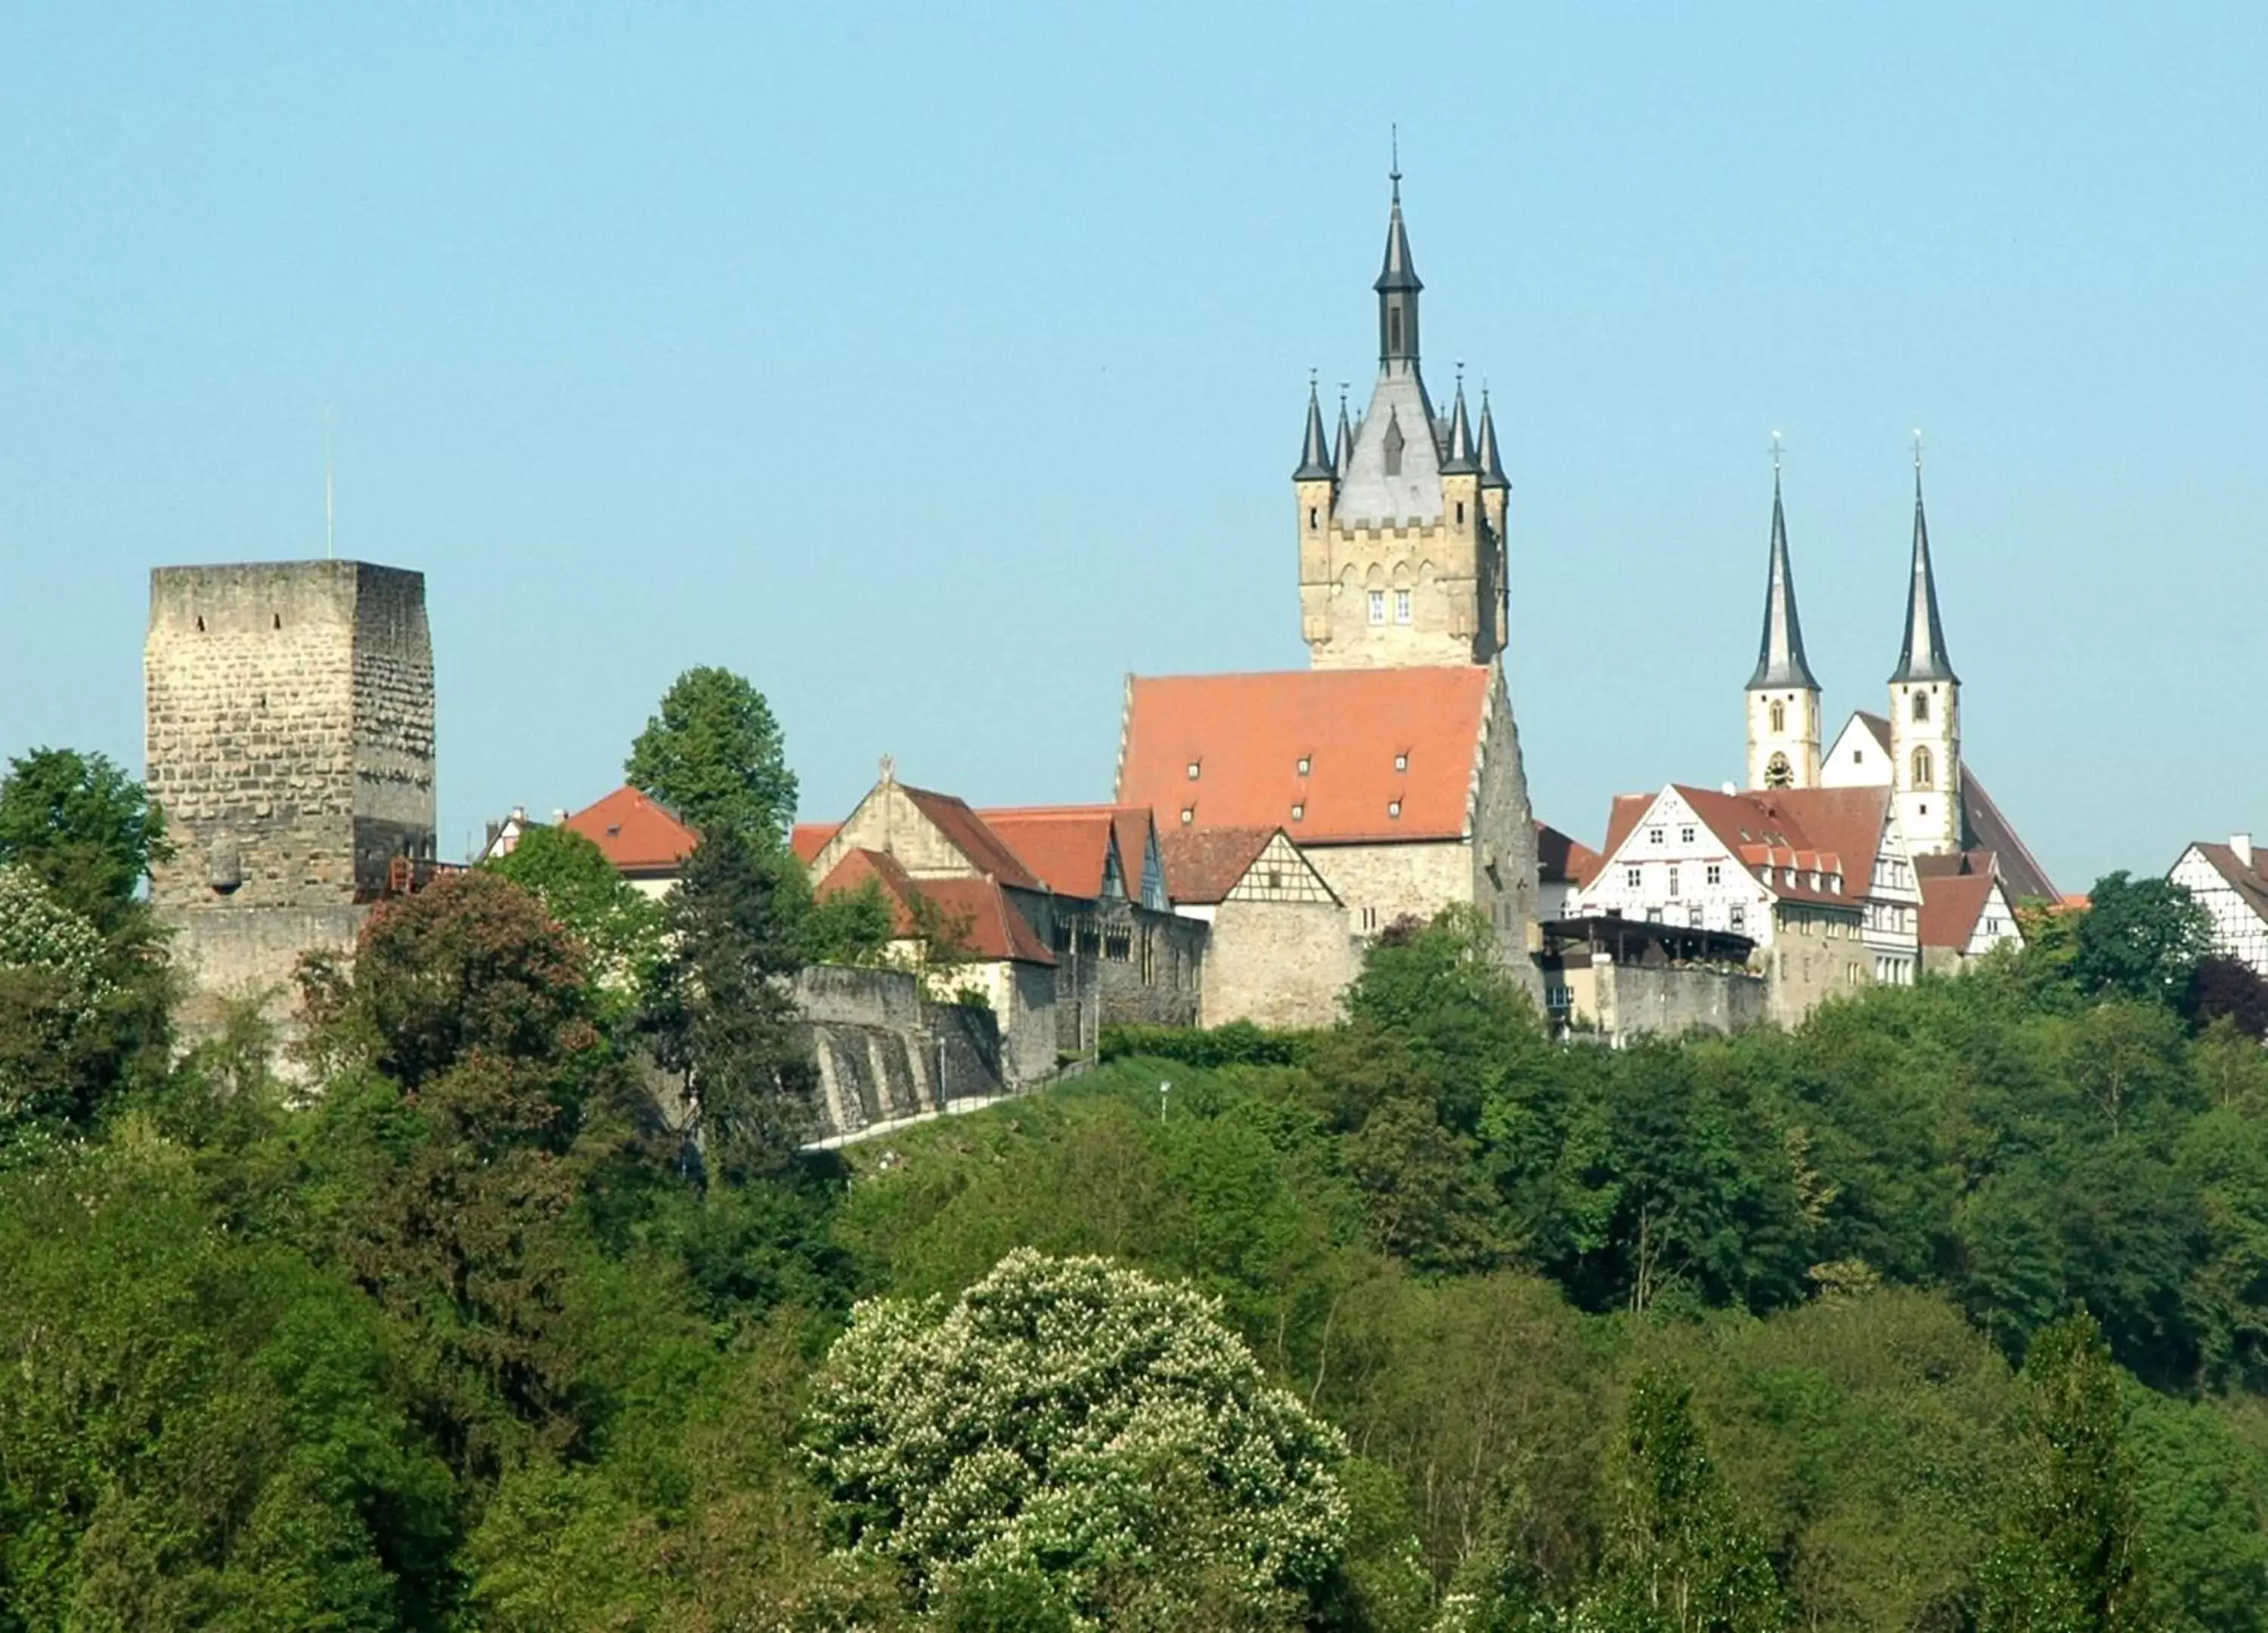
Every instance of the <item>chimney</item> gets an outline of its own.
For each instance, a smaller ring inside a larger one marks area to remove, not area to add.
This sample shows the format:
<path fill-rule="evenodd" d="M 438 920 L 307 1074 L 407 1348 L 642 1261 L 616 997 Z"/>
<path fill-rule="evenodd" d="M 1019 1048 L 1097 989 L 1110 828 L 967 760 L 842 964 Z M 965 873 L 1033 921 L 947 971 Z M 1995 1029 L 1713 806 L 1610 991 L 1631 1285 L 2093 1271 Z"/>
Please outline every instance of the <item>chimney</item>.
<path fill-rule="evenodd" d="M 2255 868 L 2254 849 L 2250 833 L 2236 833 L 2230 835 L 2229 847 L 2244 867 L 2250 870 Z"/>

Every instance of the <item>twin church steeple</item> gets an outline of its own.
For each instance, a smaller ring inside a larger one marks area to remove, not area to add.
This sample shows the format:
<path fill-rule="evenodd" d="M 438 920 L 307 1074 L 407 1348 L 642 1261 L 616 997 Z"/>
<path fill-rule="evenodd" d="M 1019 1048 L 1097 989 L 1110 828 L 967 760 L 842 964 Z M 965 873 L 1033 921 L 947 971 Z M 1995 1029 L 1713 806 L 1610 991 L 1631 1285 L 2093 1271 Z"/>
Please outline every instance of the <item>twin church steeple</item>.
<path fill-rule="evenodd" d="M 1959 850 L 1963 842 L 1960 781 L 1959 683 L 1947 651 L 1931 560 L 1917 439 L 1913 547 L 1904 637 L 1897 667 L 1891 677 L 1887 748 L 1902 827 L 1911 847 L 1919 854 Z M 1821 783 L 1820 688 L 1804 652 L 1788 544 L 1776 437 L 1771 535 L 1764 616 L 1758 662 L 1746 688 L 1749 786 L 1758 789 L 1815 787 Z"/>
<path fill-rule="evenodd" d="M 1504 649 L 1508 609 L 1505 545 L 1509 490 L 1486 393 L 1476 423 L 1460 376 L 1449 415 L 1436 413 L 1421 370 L 1419 304 L 1424 284 L 1417 273 L 1403 210 L 1398 166 L 1394 173 L 1382 268 L 1373 284 L 1379 327 L 1379 368 L 1368 409 L 1351 424 L 1342 399 L 1336 440 L 1326 442 L 1319 393 L 1313 381 L 1294 485 L 1299 523 L 1302 634 L 1316 668 L 1487 663 Z"/>

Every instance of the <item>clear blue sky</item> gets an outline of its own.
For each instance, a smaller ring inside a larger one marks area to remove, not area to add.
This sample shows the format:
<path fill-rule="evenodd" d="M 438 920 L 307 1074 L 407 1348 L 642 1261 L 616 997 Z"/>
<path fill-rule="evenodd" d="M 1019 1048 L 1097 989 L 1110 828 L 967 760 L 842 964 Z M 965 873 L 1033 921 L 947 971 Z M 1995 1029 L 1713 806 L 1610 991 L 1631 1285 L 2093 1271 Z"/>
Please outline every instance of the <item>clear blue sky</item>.
<path fill-rule="evenodd" d="M 721 662 L 751 675 L 784 717 L 809 816 L 840 815 L 892 751 L 907 778 L 1003 803 L 1107 796 L 1125 673 L 1300 666 L 1291 489 L 1307 368 L 1368 389 L 1389 120 L 1397 120 L 1436 391 L 1459 357 L 1492 386 L 1513 493 L 1512 680 L 1539 814 L 1595 840 L 1613 791 L 1735 776 L 1766 563 L 1770 431 L 1786 433 L 1789 519 L 1809 649 L 1831 716 L 1881 703 L 1896 655 L 1910 526 L 1909 428 L 1926 428 L 1932 531 L 1972 761 L 2066 889 L 2113 867 L 2162 870 L 2186 840 L 2268 825 L 2268 769 L 2257 746 L 2268 507 L 2268 17 L 2258 8 L 1141 6 L 1136 7 L 8 8 L 0 30 L 0 751 L 70 743 L 139 762 L 139 649 L 151 565 L 322 552 L 322 408 L 335 412 L 341 553 L 425 571 L 439 664 L 443 854 L 506 806 L 578 805 L 614 784 L 627 743 L 680 668 Z"/>

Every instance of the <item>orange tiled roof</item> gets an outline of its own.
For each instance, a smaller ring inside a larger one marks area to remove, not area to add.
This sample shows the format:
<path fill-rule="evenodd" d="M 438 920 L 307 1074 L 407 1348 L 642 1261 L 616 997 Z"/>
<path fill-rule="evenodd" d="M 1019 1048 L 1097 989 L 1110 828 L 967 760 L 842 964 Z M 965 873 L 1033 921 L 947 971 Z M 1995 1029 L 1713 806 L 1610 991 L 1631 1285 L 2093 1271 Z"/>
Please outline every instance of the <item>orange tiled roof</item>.
<path fill-rule="evenodd" d="M 815 861 L 820 853 L 840 829 L 840 823 L 805 823 L 795 825 L 791 834 L 791 848 L 797 859 L 807 866 Z"/>
<path fill-rule="evenodd" d="M 1172 829 L 1160 835 L 1168 895 L 1172 901 L 1198 905 L 1215 904 L 1224 901 L 1281 828 L 1263 827 Z"/>
<path fill-rule="evenodd" d="M 663 805 L 638 790 L 625 785 L 565 820 L 564 826 L 592 840 L 619 872 L 650 876 L 674 872 L 699 843 L 699 833 Z"/>
<path fill-rule="evenodd" d="M 918 932 L 912 903 L 918 896 L 932 903 L 950 923 L 958 925 L 969 953 L 981 960 L 1053 965 L 1054 955 L 1010 901 L 998 882 L 989 879 L 912 879 L 888 854 L 865 850 L 848 850 L 814 893 L 821 898 L 877 882 L 891 904 L 895 934 L 909 938 Z"/>
<path fill-rule="evenodd" d="M 1141 678 L 1130 680 L 1117 790 L 1120 803 L 1149 807 L 1163 828 L 1282 826 L 1301 845 L 1462 838 L 1467 831 L 1492 671 L 1480 666 Z"/>
<path fill-rule="evenodd" d="M 1107 860 L 1117 832 L 1116 808 L 1109 805 L 1070 805 L 987 809 L 976 813 L 1048 889 L 1070 896 L 1093 899 L 1101 895 Z M 1138 856 L 1130 862 L 1121 855 L 1122 875 L 1140 866 Z M 1130 898 L 1138 894 L 1138 872 L 1125 889 Z"/>

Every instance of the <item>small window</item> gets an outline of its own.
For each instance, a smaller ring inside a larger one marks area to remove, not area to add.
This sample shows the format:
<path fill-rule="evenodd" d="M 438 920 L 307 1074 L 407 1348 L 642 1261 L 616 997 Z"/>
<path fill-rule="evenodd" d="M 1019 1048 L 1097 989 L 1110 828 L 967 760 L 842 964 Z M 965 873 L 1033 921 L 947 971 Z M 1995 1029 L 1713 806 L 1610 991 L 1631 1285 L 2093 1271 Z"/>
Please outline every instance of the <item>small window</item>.
<path fill-rule="evenodd" d="M 1319 508 L 1311 506 L 1308 511 L 1307 524 L 1308 530 L 1313 533 L 1319 528 Z"/>
<path fill-rule="evenodd" d="M 195 621 L 195 630 L 200 633 L 205 632 L 206 629 L 205 621 L 202 615 L 198 615 Z"/>
<path fill-rule="evenodd" d="M 1281 890 L 1282 886 L 1282 879 L 1280 868 L 1272 867 L 1267 870 L 1267 888 L 1272 891 Z"/>
<path fill-rule="evenodd" d="M 1394 607 L 1395 621 L 1397 624 L 1407 625 L 1412 622 L 1412 593 L 1407 589 L 1395 591 Z"/>
<path fill-rule="evenodd" d="M 1625 888 L 1634 891 L 1640 889 L 1642 886 L 1642 869 L 1637 866 L 1631 866 L 1625 868 Z"/>
<path fill-rule="evenodd" d="M 1864 754 L 1863 748 L 1853 748 L 1852 758 L 1854 764 L 1864 764 Z"/>
<path fill-rule="evenodd" d="M 1388 813 L 1390 819 L 1398 819 L 1402 812 L 1402 803 L 1397 799 L 1389 802 L 1388 807 Z"/>
<path fill-rule="evenodd" d="M 1933 787 L 1933 759 L 1927 747 L 1917 747 L 1913 751 L 1911 758 L 1912 786 L 1919 791 Z"/>
<path fill-rule="evenodd" d="M 1194 815 L 1194 806 L 1182 808 L 1180 819 L 1182 825 L 1189 826 L 1193 824 Z"/>
<path fill-rule="evenodd" d="M 1668 896 L 1674 900 L 1680 895 L 1680 868 L 1674 864 L 1668 868 Z"/>
<path fill-rule="evenodd" d="M 1187 776 L 1189 780 L 1198 780 L 1201 771 L 1201 762 L 1194 760 L 1187 763 Z"/>
<path fill-rule="evenodd" d="M 1664 843 L 1665 837 L 1665 830 L 1659 828 L 1649 829 L 1648 840 L 1649 845 L 1659 846 Z"/>
<path fill-rule="evenodd" d="M 1304 803 L 1294 803 L 1291 808 L 1291 816 L 1292 820 L 1297 821 L 1304 820 Z"/>
<path fill-rule="evenodd" d="M 1699 929 L 1704 927 L 1704 908 L 1697 904 L 1690 907 L 1688 911 L 1687 921 L 1689 927 Z"/>
<path fill-rule="evenodd" d="M 1307 756 L 1300 756 L 1297 761 L 1297 775 L 1303 776 L 1309 776 L 1311 769 L 1311 759 Z"/>
<path fill-rule="evenodd" d="M 1769 704 L 1770 731 L 1776 735 L 1786 731 L 1786 705 L 1781 700 L 1774 699 Z"/>
<path fill-rule="evenodd" d="M 1696 828 L 1690 825 L 1680 828 L 1680 844 L 1690 845 L 1696 842 Z"/>
<path fill-rule="evenodd" d="M 1930 718 L 1929 695 L 1917 690 L 1911 696 L 1911 719 L 1918 723 L 1926 723 Z"/>
<path fill-rule="evenodd" d="M 1706 864 L 1705 871 L 1705 881 L 1706 885 L 1712 886 L 1720 885 L 1722 881 L 1722 865 L 1717 863 L 1711 863 Z"/>
<path fill-rule="evenodd" d="M 1404 772 L 1408 771 L 1409 759 L 1408 753 L 1396 754 L 1395 761 L 1395 769 L 1398 772 Z"/>
<path fill-rule="evenodd" d="M 1386 622 L 1386 598 L 1384 591 L 1371 591 L 1368 596 L 1368 622 L 1373 626 L 1382 626 Z"/>
<path fill-rule="evenodd" d="M 1458 501 L 1454 507 L 1454 516 L 1456 525 L 1462 526 L 1465 522 L 1465 504 L 1462 501 Z"/>
<path fill-rule="evenodd" d="M 1734 932 L 1742 932 L 1745 931 L 1746 923 L 1746 912 L 1744 904 L 1736 904 L 1730 905 L 1728 911 L 1728 928 Z"/>
<path fill-rule="evenodd" d="M 271 614 L 271 628 L 276 630 L 280 630 L 281 627 L 280 613 Z"/>

